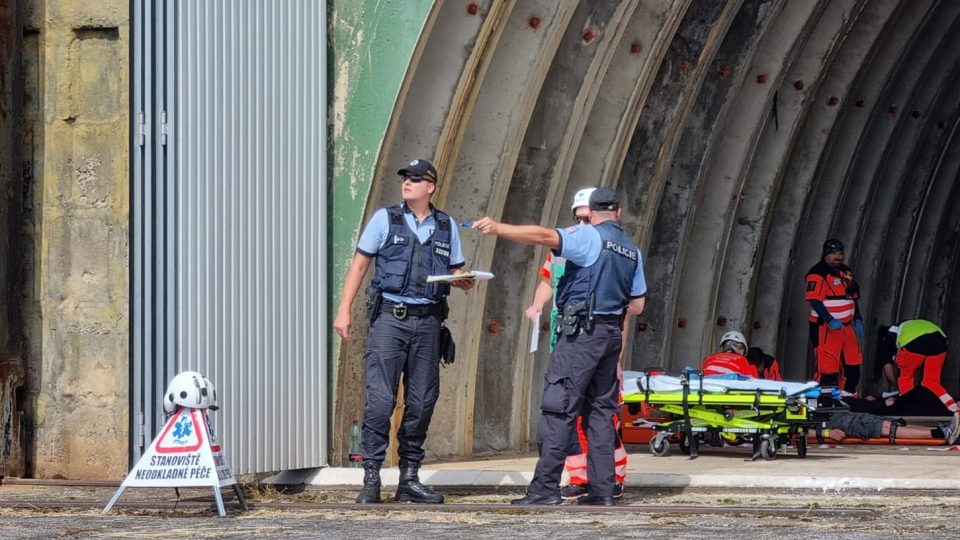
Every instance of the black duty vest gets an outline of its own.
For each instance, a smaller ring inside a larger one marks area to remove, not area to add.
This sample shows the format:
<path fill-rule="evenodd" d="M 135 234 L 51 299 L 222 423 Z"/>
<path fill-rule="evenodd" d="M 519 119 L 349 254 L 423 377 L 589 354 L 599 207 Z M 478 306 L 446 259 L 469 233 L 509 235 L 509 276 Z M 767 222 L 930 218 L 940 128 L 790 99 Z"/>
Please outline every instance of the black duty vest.
<path fill-rule="evenodd" d="M 377 254 L 375 272 L 371 285 L 375 289 L 395 295 L 416 298 L 425 298 L 437 303 L 450 292 L 450 284 L 426 284 L 426 277 L 432 274 L 441 275 L 449 273 L 451 244 L 451 220 L 447 214 L 434 208 L 435 230 L 425 244 L 420 243 L 415 233 L 405 224 L 403 204 L 387 208 L 389 223 L 389 234 L 385 244 Z"/>
<path fill-rule="evenodd" d="M 598 260 L 590 267 L 581 267 L 567 260 L 565 272 L 558 286 L 557 301 L 558 308 L 562 310 L 564 306 L 584 302 L 589 306 L 590 294 L 594 295 L 594 313 L 620 313 L 630 301 L 630 291 L 639 260 L 639 250 L 623 231 L 620 222 L 615 220 L 609 220 L 595 226 L 600 235 L 602 247 Z"/>

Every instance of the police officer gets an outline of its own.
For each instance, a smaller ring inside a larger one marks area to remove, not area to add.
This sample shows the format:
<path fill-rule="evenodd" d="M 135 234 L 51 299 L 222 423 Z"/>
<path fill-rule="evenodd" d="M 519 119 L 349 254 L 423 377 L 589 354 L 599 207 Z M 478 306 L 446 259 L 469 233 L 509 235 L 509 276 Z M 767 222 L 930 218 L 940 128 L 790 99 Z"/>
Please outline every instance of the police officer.
<path fill-rule="evenodd" d="M 356 503 L 380 503 L 380 470 L 389 441 L 390 418 L 395 405 L 400 375 L 404 377 L 405 400 L 403 417 L 398 432 L 400 464 L 400 479 L 395 498 L 402 501 L 441 503 L 444 496 L 419 483 L 418 470 L 425 451 L 422 447 L 439 393 L 439 339 L 450 285 L 426 283 L 427 275 L 461 273 L 464 262 L 456 222 L 429 202 L 437 187 L 437 171 L 426 159 L 415 159 L 397 173 L 402 179 L 402 204 L 380 209 L 373 216 L 361 235 L 355 256 L 344 282 L 340 306 L 333 326 L 342 340 L 350 339 L 351 307 L 372 260 L 376 259 L 375 273 L 368 296 L 368 312 L 371 322 L 365 358 L 366 398 L 362 429 L 364 483 Z M 474 284 L 469 280 L 460 280 L 452 285 L 468 291 Z"/>
<path fill-rule="evenodd" d="M 829 239 L 824 243 L 821 260 L 810 269 L 805 278 L 806 288 L 805 299 L 809 302 L 811 309 L 809 316 L 811 341 L 816 355 L 818 381 L 825 386 L 842 386 L 846 392 L 855 393 L 860 380 L 862 357 L 858 341 L 863 335 L 864 329 L 858 306 L 859 288 L 854 279 L 853 272 L 844 262 L 844 246 L 838 239 Z"/>
<path fill-rule="evenodd" d="M 618 384 L 617 363 L 621 348 L 622 327 L 625 316 L 640 314 L 644 307 L 646 287 L 639 250 L 624 232 L 620 222 L 620 207 L 616 192 L 608 188 L 597 188 L 589 198 L 589 224 L 560 229 L 502 224 L 486 217 L 472 225 L 485 234 L 496 235 L 517 242 L 547 246 L 567 261 L 564 275 L 558 286 L 557 303 L 560 313 L 559 330 L 562 334 L 550 357 L 545 379 L 538 433 L 539 460 L 526 496 L 511 503 L 523 505 L 561 504 L 560 479 L 577 416 L 582 414 L 589 443 L 588 462 L 589 494 L 579 499 L 577 504 L 614 505 L 614 449 L 616 438 L 612 420 L 617 411 Z"/>
<path fill-rule="evenodd" d="M 589 495 L 589 482 L 587 466 L 588 442 L 584 433 L 581 417 L 577 418 L 575 439 L 571 443 L 571 454 L 567 457 L 564 469 L 568 474 L 570 484 L 561 488 L 561 498 L 569 500 Z M 541 281 L 535 291 L 533 303 L 525 310 L 525 314 L 535 325 L 539 325 L 543 305 L 553 297 L 565 270 L 566 262 L 562 257 L 556 257 L 550 252 L 540 270 Z M 627 470 L 628 455 L 619 436 L 620 426 L 619 413 L 614 420 L 615 430 L 618 434 L 616 447 L 614 451 L 615 463 L 615 481 L 614 498 L 621 498 Z M 575 223 L 589 223 L 589 198 L 596 188 L 584 188 L 575 193 L 571 208 Z M 550 329 L 555 330 L 559 313 L 555 301 L 550 316 Z M 550 351 L 553 350 L 560 336 L 556 331 L 550 331 Z M 618 365 L 618 380 L 622 387 L 622 372 Z M 627 335 L 624 331 L 624 344 Z"/>

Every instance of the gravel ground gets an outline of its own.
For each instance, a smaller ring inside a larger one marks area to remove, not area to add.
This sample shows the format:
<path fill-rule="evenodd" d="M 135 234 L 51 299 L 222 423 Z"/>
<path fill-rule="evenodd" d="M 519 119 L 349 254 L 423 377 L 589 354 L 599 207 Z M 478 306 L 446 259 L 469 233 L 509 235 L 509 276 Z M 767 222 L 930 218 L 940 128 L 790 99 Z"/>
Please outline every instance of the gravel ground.
<path fill-rule="evenodd" d="M 469 511 L 447 512 L 420 509 L 410 504 L 410 510 L 345 509 L 311 509 L 312 505 L 353 502 L 354 490 L 309 490 L 296 493 L 281 493 L 271 490 L 249 492 L 252 509 L 244 513 L 228 501 L 229 518 L 219 519 L 213 507 L 198 503 L 213 500 L 201 490 L 183 490 L 184 507 L 148 510 L 150 503 L 175 501 L 171 490 L 129 489 L 121 500 L 122 507 L 106 516 L 98 510 L 112 496 L 113 488 L 6 486 L 0 488 L 0 535 L 4 538 L 172 538 L 378 538 L 457 539 L 481 535 L 488 538 L 583 538 L 589 535 L 619 538 L 697 538 L 710 537 L 763 539 L 770 538 L 955 538 L 960 535 L 960 493 L 902 492 L 870 492 L 758 491 L 743 493 L 715 489 L 647 490 L 629 488 L 620 505 L 637 508 L 637 513 L 521 512 L 504 505 L 504 511 Z M 517 490 L 445 490 L 449 503 L 501 504 L 520 494 Z M 872 512 L 829 515 L 770 513 L 714 513 L 716 507 L 754 507 L 758 506 L 791 509 L 849 509 Z M 694 505 L 704 508 L 704 513 L 654 513 L 644 509 L 650 505 Z M 80 507 L 51 509 L 30 506 L 55 501 L 74 503 Z M 299 503 L 296 509 L 277 508 L 283 503 Z"/>

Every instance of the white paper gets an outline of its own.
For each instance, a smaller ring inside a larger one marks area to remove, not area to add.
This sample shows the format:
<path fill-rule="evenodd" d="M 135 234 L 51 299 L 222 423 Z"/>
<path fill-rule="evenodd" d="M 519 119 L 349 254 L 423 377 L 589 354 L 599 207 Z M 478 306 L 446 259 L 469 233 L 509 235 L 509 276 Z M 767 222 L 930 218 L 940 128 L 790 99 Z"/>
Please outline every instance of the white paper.
<path fill-rule="evenodd" d="M 471 270 L 471 271 L 458 274 L 436 275 L 429 275 L 427 278 L 427 283 L 446 282 L 452 282 L 460 280 L 469 279 L 481 281 L 486 280 L 490 280 L 495 276 L 492 273 L 478 270 Z"/>
<path fill-rule="evenodd" d="M 538 345 L 540 334 L 540 329 L 539 320 L 532 324 L 531 330 L 531 334 L 530 353 L 535 353 L 538 349 Z M 539 318 L 539 311 L 538 313 L 538 320 Z"/>

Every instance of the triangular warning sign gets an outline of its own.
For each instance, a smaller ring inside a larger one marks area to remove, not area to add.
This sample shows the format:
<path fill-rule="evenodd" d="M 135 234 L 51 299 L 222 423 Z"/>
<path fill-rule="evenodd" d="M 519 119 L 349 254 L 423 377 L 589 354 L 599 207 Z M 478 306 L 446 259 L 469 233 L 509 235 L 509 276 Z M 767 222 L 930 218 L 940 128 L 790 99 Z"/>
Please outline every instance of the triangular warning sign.
<path fill-rule="evenodd" d="M 213 488 L 221 515 L 225 515 L 218 488 L 233 485 L 241 501 L 241 505 L 245 507 L 241 492 L 238 488 L 232 470 L 226 460 L 205 410 L 182 408 L 174 413 L 125 479 L 112 499 L 104 509 L 104 513 L 111 508 L 126 487 L 201 487 L 208 486 Z"/>

